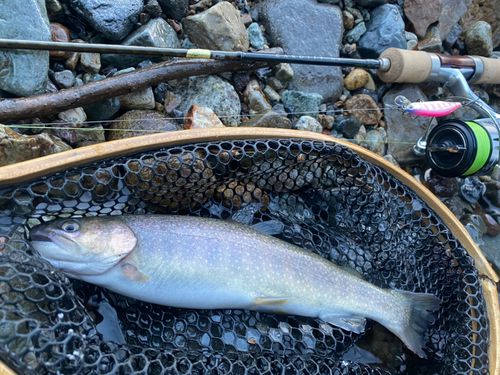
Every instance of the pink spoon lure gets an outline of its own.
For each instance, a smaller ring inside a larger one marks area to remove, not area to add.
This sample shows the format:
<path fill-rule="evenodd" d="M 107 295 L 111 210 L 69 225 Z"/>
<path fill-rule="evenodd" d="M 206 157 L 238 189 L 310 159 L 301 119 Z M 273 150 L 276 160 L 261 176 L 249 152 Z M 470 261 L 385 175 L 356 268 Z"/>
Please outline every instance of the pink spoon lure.
<path fill-rule="evenodd" d="M 406 97 L 402 96 L 397 96 L 395 99 L 395 103 L 403 108 L 407 112 L 411 114 L 416 116 L 433 117 L 440 117 L 445 116 L 451 113 L 462 106 L 462 104 L 458 102 L 433 101 L 429 102 L 417 102 L 411 103 Z"/>

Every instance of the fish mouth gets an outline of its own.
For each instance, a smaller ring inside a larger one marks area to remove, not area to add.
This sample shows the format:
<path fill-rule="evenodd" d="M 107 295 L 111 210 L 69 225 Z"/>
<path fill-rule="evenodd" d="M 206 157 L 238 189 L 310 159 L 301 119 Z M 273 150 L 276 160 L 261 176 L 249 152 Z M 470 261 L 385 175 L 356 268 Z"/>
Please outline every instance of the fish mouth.
<path fill-rule="evenodd" d="M 32 241 L 47 242 L 52 242 L 52 240 L 48 237 L 41 234 L 31 233 L 31 235 L 30 236 Z"/>

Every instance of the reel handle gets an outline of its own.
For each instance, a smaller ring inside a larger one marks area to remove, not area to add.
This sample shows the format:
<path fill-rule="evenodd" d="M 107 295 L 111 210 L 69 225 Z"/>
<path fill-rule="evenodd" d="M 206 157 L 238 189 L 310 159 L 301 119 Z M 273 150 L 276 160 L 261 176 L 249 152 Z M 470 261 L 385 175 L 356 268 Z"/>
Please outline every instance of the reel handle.
<path fill-rule="evenodd" d="M 478 64 L 482 65 L 482 72 L 477 71 L 474 77 L 474 84 L 481 84 L 487 83 L 492 84 L 496 84 L 500 83 L 500 59 L 495 59 L 478 56 L 452 56 L 416 51 L 389 48 L 380 55 L 380 59 L 386 59 L 390 61 L 390 67 L 386 70 L 379 69 L 377 73 L 380 79 L 385 82 L 410 83 L 419 83 L 428 80 L 431 76 L 439 73 L 440 68 L 471 69 L 476 70 Z"/>

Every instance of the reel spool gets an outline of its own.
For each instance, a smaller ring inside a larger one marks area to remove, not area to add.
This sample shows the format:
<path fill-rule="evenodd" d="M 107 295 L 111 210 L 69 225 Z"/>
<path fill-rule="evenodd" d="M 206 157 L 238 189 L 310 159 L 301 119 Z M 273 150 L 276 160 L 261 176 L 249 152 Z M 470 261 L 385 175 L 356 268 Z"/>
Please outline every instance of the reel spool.
<path fill-rule="evenodd" d="M 480 119 L 472 121 L 465 121 L 455 119 L 440 121 L 429 134 L 425 151 L 427 162 L 436 173 L 445 177 L 465 177 L 477 175 L 493 175 L 498 174 L 499 148 L 499 132 L 491 119 Z"/>

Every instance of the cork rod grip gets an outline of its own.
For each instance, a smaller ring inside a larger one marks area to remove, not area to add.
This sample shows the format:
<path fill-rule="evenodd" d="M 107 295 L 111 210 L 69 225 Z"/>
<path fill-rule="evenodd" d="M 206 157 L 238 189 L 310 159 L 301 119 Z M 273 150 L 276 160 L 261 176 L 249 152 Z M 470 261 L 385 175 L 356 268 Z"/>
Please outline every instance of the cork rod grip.
<path fill-rule="evenodd" d="M 400 83 L 404 82 L 409 83 L 417 83 L 425 81 L 430 76 L 432 68 L 432 61 L 430 56 L 427 52 L 405 50 L 393 48 L 389 48 L 380 55 L 381 58 L 386 58 L 390 60 L 390 66 L 389 70 L 384 72 L 378 71 L 377 73 L 380 79 L 385 82 L 396 82 Z"/>
<path fill-rule="evenodd" d="M 500 59 L 496 59 L 477 56 L 478 58 L 482 60 L 484 67 L 483 73 L 481 75 L 478 81 L 474 82 L 476 84 L 500 84 Z"/>

